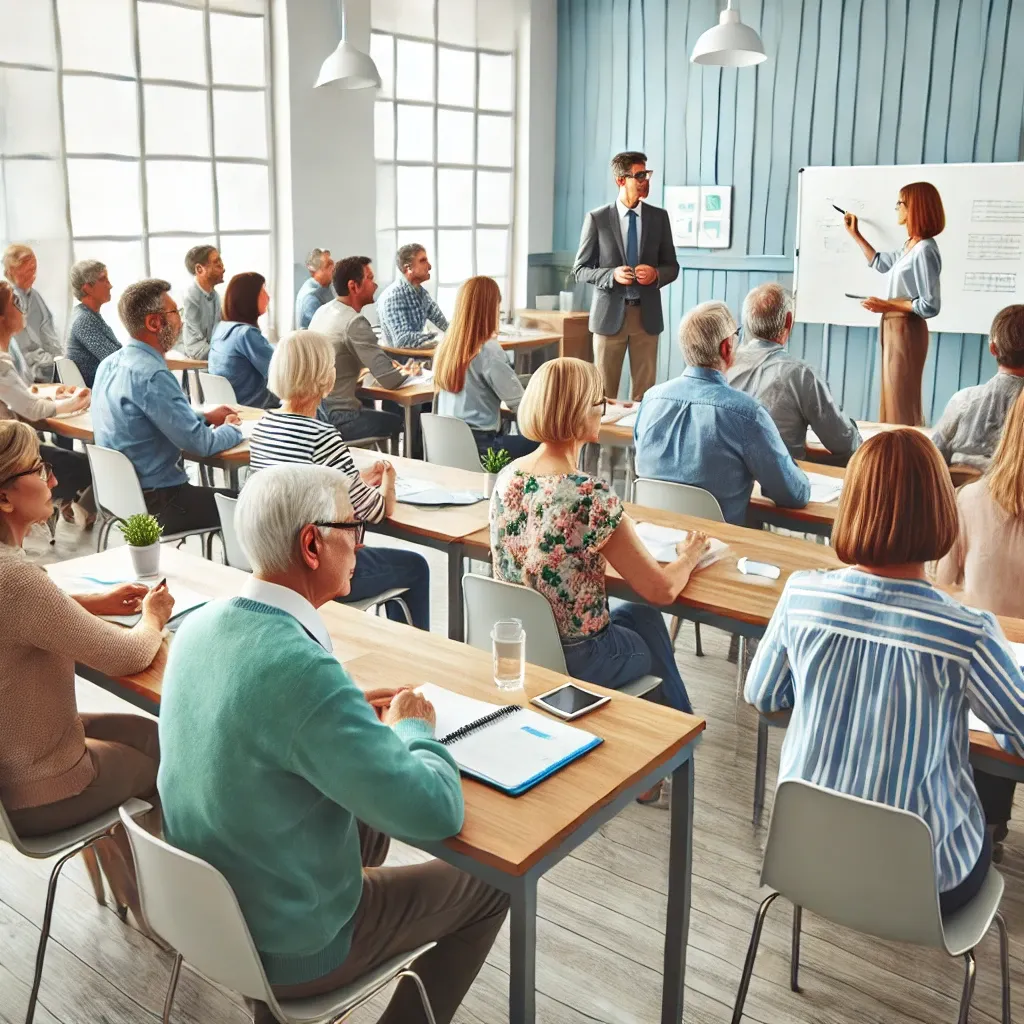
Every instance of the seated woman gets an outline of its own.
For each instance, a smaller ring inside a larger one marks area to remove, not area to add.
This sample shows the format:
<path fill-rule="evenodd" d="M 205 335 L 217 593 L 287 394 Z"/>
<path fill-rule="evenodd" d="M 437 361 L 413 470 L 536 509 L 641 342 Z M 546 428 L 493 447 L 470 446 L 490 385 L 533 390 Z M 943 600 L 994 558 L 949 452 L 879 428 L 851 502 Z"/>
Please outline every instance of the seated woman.
<path fill-rule="evenodd" d="M 350 450 L 336 427 L 317 419 L 317 410 L 323 398 L 332 391 L 335 381 L 334 347 L 324 334 L 301 329 L 283 337 L 276 347 L 269 368 L 270 389 L 284 401 L 280 409 L 271 411 L 258 422 L 250 440 L 250 466 L 253 471 L 284 463 L 315 463 L 337 468 L 349 478 L 350 498 L 358 519 L 375 524 L 393 513 L 395 502 L 395 467 L 388 461 L 379 461 L 361 473 L 356 469 Z M 415 627 L 430 630 L 430 573 L 425 557 L 415 552 L 397 548 L 360 546 L 357 553 L 356 569 L 346 601 L 359 601 L 396 587 L 408 588 L 404 596 Z M 390 601 L 387 606 L 388 617 L 396 621 L 406 621 L 400 606 Z"/>
<path fill-rule="evenodd" d="M 496 450 L 505 449 L 514 460 L 537 449 L 537 443 L 519 434 L 506 433 L 502 430 L 501 407 L 503 401 L 514 414 L 523 396 L 523 387 L 497 340 L 501 295 L 498 286 L 492 278 L 480 276 L 468 279 L 459 289 L 452 321 L 434 359 L 434 381 L 437 392 L 437 414 L 463 419 L 472 429 L 479 453 L 484 454 L 490 448 Z"/>
<path fill-rule="evenodd" d="M 0 421 L 0 798 L 16 832 L 23 837 L 44 835 L 78 825 L 136 796 L 154 803 L 159 752 L 156 721 L 135 714 L 77 714 L 75 691 L 76 661 L 114 677 L 139 673 L 152 664 L 174 602 L 164 585 L 151 590 L 140 584 L 126 584 L 104 593 L 72 596 L 60 589 L 43 569 L 26 559 L 21 546 L 31 527 L 48 519 L 55 480 L 51 467 L 43 461 L 35 433 L 27 424 Z M 119 825 L 112 838 L 97 845 L 97 853 L 119 904 L 130 908 L 141 922 L 128 838 Z M 129 630 L 98 618 L 99 614 L 130 614 L 141 609 L 141 621 Z"/>
<path fill-rule="evenodd" d="M 833 548 L 848 568 L 827 572 L 801 572 L 791 575 L 749 671 L 744 697 L 763 714 L 793 709 L 780 759 L 779 780 L 800 779 L 855 796 L 886 803 L 920 815 L 933 832 L 941 911 L 950 914 L 977 894 L 988 870 L 993 845 L 985 827 L 983 774 L 969 764 L 968 708 L 996 731 L 1008 733 L 1019 753 L 1024 753 L 1024 676 L 993 614 L 968 608 L 929 583 L 924 564 L 946 555 L 958 535 L 955 497 L 944 461 L 929 439 L 915 430 L 894 430 L 871 437 L 851 458 L 832 535 Z"/>
<path fill-rule="evenodd" d="M 264 276 L 252 271 L 233 275 L 226 289 L 223 304 L 223 318 L 214 329 L 208 360 L 209 373 L 225 377 L 232 384 L 237 401 L 243 405 L 262 408 L 277 408 L 281 402 L 268 388 L 269 365 L 274 349 L 258 328 L 258 318 L 266 312 L 269 302 Z"/>

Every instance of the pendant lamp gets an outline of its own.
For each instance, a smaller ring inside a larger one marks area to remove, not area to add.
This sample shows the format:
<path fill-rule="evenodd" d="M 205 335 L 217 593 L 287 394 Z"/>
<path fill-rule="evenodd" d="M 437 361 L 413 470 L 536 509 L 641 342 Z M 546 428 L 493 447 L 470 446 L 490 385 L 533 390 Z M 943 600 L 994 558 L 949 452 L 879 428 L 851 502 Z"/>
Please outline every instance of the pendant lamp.
<path fill-rule="evenodd" d="M 332 84 L 344 89 L 380 88 L 381 79 L 373 59 L 347 41 L 345 5 L 344 0 L 340 0 L 341 39 L 337 47 L 323 62 L 315 86 L 317 88 Z"/>
<path fill-rule="evenodd" d="M 761 39 L 755 30 L 741 22 L 738 10 L 734 9 L 732 0 L 728 0 L 727 9 L 721 12 L 719 24 L 703 33 L 698 40 L 691 55 L 691 63 L 727 67 L 742 67 L 756 65 L 767 59 Z"/>

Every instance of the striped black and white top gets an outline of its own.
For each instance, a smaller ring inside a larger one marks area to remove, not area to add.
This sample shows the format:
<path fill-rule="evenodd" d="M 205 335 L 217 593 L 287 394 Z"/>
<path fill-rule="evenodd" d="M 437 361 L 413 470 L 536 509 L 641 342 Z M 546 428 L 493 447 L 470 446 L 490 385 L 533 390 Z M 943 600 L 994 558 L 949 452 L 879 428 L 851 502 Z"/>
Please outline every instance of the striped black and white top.
<path fill-rule="evenodd" d="M 250 439 L 250 468 L 254 471 L 285 463 L 314 463 L 338 469 L 350 479 L 349 495 L 356 517 L 366 522 L 379 522 L 384 518 L 385 502 L 380 491 L 366 484 L 359 475 L 347 444 L 334 426 L 309 417 L 271 409 L 258 421 Z"/>

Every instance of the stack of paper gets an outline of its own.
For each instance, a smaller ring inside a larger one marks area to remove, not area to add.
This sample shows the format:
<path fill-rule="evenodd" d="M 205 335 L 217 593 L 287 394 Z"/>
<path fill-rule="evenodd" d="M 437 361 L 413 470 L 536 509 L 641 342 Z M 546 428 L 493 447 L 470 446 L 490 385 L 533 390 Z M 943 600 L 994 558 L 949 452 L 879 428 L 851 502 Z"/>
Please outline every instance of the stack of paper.
<path fill-rule="evenodd" d="M 811 491 L 810 502 L 827 503 L 837 500 L 841 493 L 843 481 L 842 479 L 811 472 L 807 476 L 811 485 Z"/>
<path fill-rule="evenodd" d="M 429 481 L 404 476 L 396 478 L 395 487 L 396 497 L 399 502 L 407 504 L 431 506 L 454 505 L 470 505 L 484 500 L 484 493 L 472 491 L 455 491 L 444 488 Z"/>
<path fill-rule="evenodd" d="M 635 526 L 638 536 L 646 549 L 658 562 L 665 563 L 673 561 L 678 557 L 677 545 L 688 537 L 687 531 L 664 527 L 647 522 L 637 522 Z M 696 570 L 704 569 L 722 558 L 728 546 L 719 539 L 709 538 L 709 549 L 697 564 Z"/>

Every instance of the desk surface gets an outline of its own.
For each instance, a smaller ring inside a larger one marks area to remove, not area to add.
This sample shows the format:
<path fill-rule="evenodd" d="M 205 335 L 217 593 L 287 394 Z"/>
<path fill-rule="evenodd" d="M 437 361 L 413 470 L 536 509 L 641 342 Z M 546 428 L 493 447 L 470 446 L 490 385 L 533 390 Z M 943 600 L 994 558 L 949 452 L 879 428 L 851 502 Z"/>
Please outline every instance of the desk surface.
<path fill-rule="evenodd" d="M 829 502 L 810 502 L 802 509 L 786 508 L 779 508 L 772 500 L 762 496 L 759 484 L 755 484 L 750 504 L 755 513 L 760 509 L 769 509 L 793 523 L 793 527 L 797 530 L 800 522 L 832 525 L 838 512 L 839 499 Z M 845 477 L 845 468 L 797 460 L 797 465 L 806 472 L 841 479 Z"/>
<path fill-rule="evenodd" d="M 513 798 L 467 778 L 463 782 L 467 814 L 463 831 L 446 845 L 511 875 L 522 875 L 559 844 L 560 840 L 630 785 L 665 762 L 704 730 L 705 721 L 652 703 L 609 691 L 614 695 L 609 704 L 587 716 L 581 727 L 603 738 L 605 743 L 520 797 Z M 360 686 L 417 685 L 430 680 L 462 693 L 497 703 L 510 702 L 493 684 L 490 653 L 331 603 L 320 609 L 334 643 L 336 655 Z M 247 574 L 191 556 L 165 544 L 161 552 L 161 572 L 167 575 L 172 593 L 176 582 L 216 598 L 236 594 Z M 88 571 L 131 575 L 127 552 L 122 547 L 47 567 L 57 581 Z M 159 703 L 167 643 L 152 666 L 144 673 L 114 682 Z M 527 665 L 525 692 L 517 699 L 520 704 L 564 681 L 565 676 Z"/>
<path fill-rule="evenodd" d="M 194 370 L 206 370 L 208 367 L 208 360 L 193 359 L 183 354 L 172 350 L 164 355 L 169 369 L 173 371 Z"/>
<path fill-rule="evenodd" d="M 549 332 L 524 329 L 519 334 L 499 334 L 498 341 L 504 351 L 520 352 L 555 344 L 561 341 L 561 335 Z M 437 346 L 412 349 L 394 347 L 381 343 L 380 347 L 395 358 L 432 359 L 436 354 Z"/>
<path fill-rule="evenodd" d="M 425 404 L 433 401 L 435 390 L 432 380 L 424 383 L 409 385 L 395 389 L 383 388 L 376 384 L 372 386 L 360 385 L 357 390 L 357 395 L 361 398 L 376 400 L 389 400 L 406 407 Z"/>

